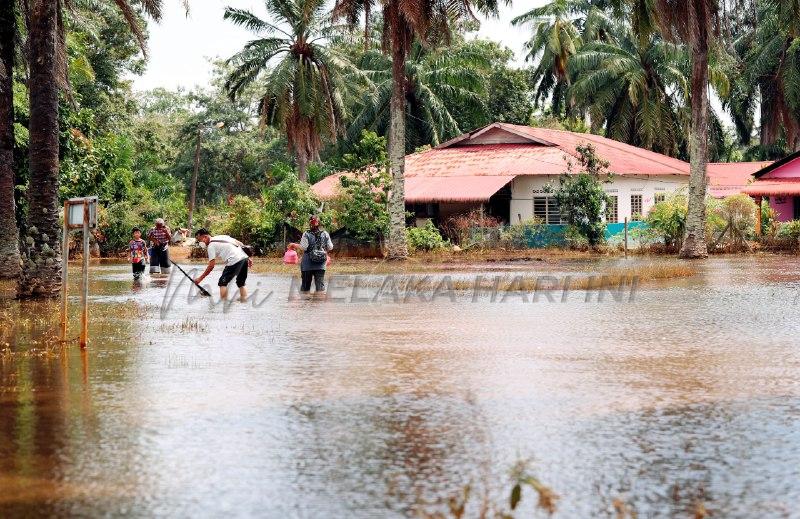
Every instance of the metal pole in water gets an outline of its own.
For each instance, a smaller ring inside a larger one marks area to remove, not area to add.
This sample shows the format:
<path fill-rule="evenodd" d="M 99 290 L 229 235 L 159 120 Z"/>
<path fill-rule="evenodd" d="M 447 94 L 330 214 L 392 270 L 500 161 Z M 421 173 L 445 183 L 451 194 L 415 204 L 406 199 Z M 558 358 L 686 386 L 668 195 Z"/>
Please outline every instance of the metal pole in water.
<path fill-rule="evenodd" d="M 628 254 L 628 217 L 624 217 L 624 249 L 625 257 L 627 260 Z"/>
<path fill-rule="evenodd" d="M 89 281 L 88 271 L 89 267 L 89 258 L 90 254 L 89 247 L 89 201 L 87 198 L 84 202 L 83 237 L 83 265 L 82 274 L 83 278 L 82 283 L 82 310 L 81 327 L 80 344 L 81 348 L 86 348 L 88 340 L 88 303 Z"/>
<path fill-rule="evenodd" d="M 60 327 L 60 341 L 65 342 L 67 337 L 68 319 L 67 312 L 68 282 L 68 264 L 69 242 L 69 202 L 65 201 L 64 206 L 64 222 L 62 242 L 63 242 L 62 251 L 62 275 L 61 298 Z"/>

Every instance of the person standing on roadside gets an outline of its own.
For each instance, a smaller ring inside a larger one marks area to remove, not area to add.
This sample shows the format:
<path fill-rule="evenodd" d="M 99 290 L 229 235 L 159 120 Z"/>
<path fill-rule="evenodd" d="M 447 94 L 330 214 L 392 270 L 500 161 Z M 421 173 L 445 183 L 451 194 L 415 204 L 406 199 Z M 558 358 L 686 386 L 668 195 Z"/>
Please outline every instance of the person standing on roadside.
<path fill-rule="evenodd" d="M 299 244 L 290 244 L 294 250 L 300 249 L 304 252 L 301 261 L 301 292 L 310 292 L 312 279 L 314 281 L 316 292 L 320 293 L 325 291 L 325 283 L 324 279 L 328 260 L 328 253 L 334 248 L 329 234 L 320 228 L 320 218 L 314 214 L 309 221 L 310 229 L 303 234 Z"/>
<path fill-rule="evenodd" d="M 171 270 L 171 264 L 169 258 L 169 246 L 172 236 L 170 229 L 165 224 L 164 219 L 160 218 L 155 220 L 155 227 L 148 232 L 148 238 L 151 243 L 151 249 L 150 274 L 156 273 L 169 274 Z"/>

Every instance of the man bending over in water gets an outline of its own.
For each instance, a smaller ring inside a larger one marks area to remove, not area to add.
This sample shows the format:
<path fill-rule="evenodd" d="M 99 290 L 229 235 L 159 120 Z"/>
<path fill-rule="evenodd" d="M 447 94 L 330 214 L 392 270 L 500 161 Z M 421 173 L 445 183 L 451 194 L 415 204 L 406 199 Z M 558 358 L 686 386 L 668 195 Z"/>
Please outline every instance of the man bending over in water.
<path fill-rule="evenodd" d="M 218 259 L 226 265 L 218 282 L 221 299 L 227 300 L 228 284 L 235 278 L 242 302 L 247 301 L 246 281 L 249 267 L 252 266 L 252 261 L 244 251 L 242 243 L 226 235 L 211 236 L 206 229 L 201 228 L 195 233 L 195 237 L 202 248 L 207 248 L 209 261 L 205 271 L 194 281 L 198 284 L 212 272 Z"/>

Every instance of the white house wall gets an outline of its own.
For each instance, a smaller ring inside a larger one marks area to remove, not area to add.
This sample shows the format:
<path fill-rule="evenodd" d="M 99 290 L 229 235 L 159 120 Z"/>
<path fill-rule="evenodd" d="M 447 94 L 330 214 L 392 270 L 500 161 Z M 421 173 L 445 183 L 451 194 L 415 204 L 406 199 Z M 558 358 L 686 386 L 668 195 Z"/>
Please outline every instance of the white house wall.
<path fill-rule="evenodd" d="M 614 175 L 611 183 L 603 185 L 608 194 L 617 196 L 618 206 L 618 221 L 622 222 L 626 216 L 631 220 L 631 195 L 642 194 L 642 214 L 646 215 L 655 203 L 655 196 L 661 193 L 670 194 L 680 190 L 684 192 L 688 189 L 688 176 L 670 175 L 646 176 L 628 176 Z M 510 205 L 510 222 L 515 223 L 533 218 L 533 196 L 545 196 L 545 186 L 552 185 L 554 190 L 558 188 L 559 182 L 557 175 L 518 176 L 511 182 L 512 198 Z"/>

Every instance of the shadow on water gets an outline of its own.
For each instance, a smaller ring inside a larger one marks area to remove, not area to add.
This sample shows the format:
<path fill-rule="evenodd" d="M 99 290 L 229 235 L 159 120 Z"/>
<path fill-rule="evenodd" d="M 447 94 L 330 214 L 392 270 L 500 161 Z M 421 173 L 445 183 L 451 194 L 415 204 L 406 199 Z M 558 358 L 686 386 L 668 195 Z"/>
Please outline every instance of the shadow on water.
<path fill-rule="evenodd" d="M 485 506 L 506 510 L 511 469 L 518 460 L 532 458 L 531 469 L 560 496 L 556 517 L 614 516 L 616 503 L 623 502 L 642 517 L 686 516 L 701 502 L 718 517 L 790 516 L 800 498 L 800 365 L 798 303 L 800 262 L 794 257 L 712 258 L 697 277 L 643 286 L 633 301 L 586 303 L 580 296 L 563 303 L 524 303 L 517 297 L 504 304 L 440 301 L 433 303 L 329 303 L 317 296 L 290 299 L 287 276 L 253 274 L 250 288 L 275 294 L 260 308 L 235 302 L 226 309 L 207 300 L 187 301 L 185 284 L 162 319 L 166 281 L 148 277 L 134 284 L 125 264 L 93 267 L 89 350 L 57 344 L 57 304 L 13 301 L 0 284 L 0 499 L 0 516 L 51 515 L 239 515 L 320 517 L 429 516 L 447 512 L 449 500 L 469 486 L 472 491 L 465 516 L 476 517 Z M 518 517 L 533 515 L 536 499 L 528 496 Z M 77 335 L 77 297 L 72 299 L 71 336 Z"/>

